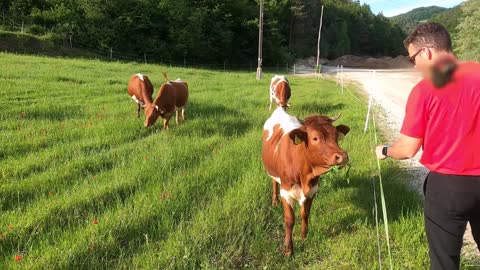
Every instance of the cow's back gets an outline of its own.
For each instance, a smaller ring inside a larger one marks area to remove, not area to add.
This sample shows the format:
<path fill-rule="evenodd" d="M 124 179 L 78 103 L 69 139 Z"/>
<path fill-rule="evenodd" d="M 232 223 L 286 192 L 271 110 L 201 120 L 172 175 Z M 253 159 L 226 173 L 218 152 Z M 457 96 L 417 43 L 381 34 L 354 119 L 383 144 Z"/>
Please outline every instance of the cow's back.
<path fill-rule="evenodd" d="M 262 158 L 265 168 L 270 175 L 275 177 L 279 177 L 284 174 L 281 170 L 287 166 L 288 161 L 291 157 L 291 153 L 293 146 L 288 135 L 289 132 L 302 126 L 296 117 L 289 116 L 282 107 L 276 109 L 270 118 L 265 122 L 263 131 L 262 144 Z"/>
<path fill-rule="evenodd" d="M 188 83 L 185 81 L 181 81 L 177 80 L 176 81 L 172 81 L 168 82 L 170 83 L 174 86 L 175 90 L 175 105 L 177 108 L 184 107 L 186 104 L 188 100 L 188 94 L 189 96 L 188 89 Z"/>
<path fill-rule="evenodd" d="M 130 97 L 134 96 L 139 100 L 143 102 L 150 101 L 148 102 L 152 102 L 153 86 L 151 82 L 147 76 L 139 74 L 134 74 L 130 79 L 128 85 L 128 93 Z M 141 92 L 145 91 L 145 93 Z"/>

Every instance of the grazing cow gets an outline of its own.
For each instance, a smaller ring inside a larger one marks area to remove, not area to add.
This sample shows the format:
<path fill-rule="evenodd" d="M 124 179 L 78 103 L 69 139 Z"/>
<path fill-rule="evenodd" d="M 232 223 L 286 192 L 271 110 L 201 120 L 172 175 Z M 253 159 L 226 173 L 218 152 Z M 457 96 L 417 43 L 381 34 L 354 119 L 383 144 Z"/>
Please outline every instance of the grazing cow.
<path fill-rule="evenodd" d="M 285 76 L 276 75 L 271 79 L 270 88 L 270 103 L 269 110 L 273 109 L 272 108 L 272 101 L 275 101 L 276 106 L 285 108 L 290 106 L 289 102 L 288 101 L 291 95 L 291 90 L 289 85 L 289 81 L 287 80 Z"/>
<path fill-rule="evenodd" d="M 144 108 L 146 104 L 152 103 L 153 86 L 151 82 L 148 77 L 140 73 L 139 73 L 132 76 L 128 84 L 128 93 L 133 100 L 137 103 L 137 117 L 141 116 L 140 115 L 140 109 Z"/>
<path fill-rule="evenodd" d="M 179 124 L 179 112 L 181 109 L 182 116 L 182 120 L 185 121 L 185 107 L 188 100 L 188 83 L 179 79 L 172 81 L 168 80 L 166 73 L 162 72 L 167 82 L 160 87 L 157 97 L 152 104 L 146 105 L 145 109 L 146 119 L 144 125 L 148 127 L 152 126 L 160 115 L 164 120 L 163 128 L 168 129 L 169 125 L 169 121 L 175 111 L 176 115 L 176 123 Z"/>
<path fill-rule="evenodd" d="M 302 221 L 301 234 L 302 238 L 306 238 L 308 226 L 308 219 L 313 199 L 318 189 L 319 176 L 328 171 L 330 167 L 337 165 L 345 165 L 348 161 L 348 155 L 338 145 L 338 140 L 349 132 L 349 127 L 342 125 L 335 126 L 331 124 L 339 117 L 331 118 L 320 115 L 312 115 L 300 121 L 295 117 L 288 115 L 283 107 L 278 107 L 264 125 L 262 145 L 262 157 L 264 166 L 268 174 L 272 179 L 273 188 L 272 201 L 273 206 L 278 205 L 278 184 L 280 184 L 280 194 L 283 207 L 286 230 L 283 254 L 289 256 L 293 253 L 292 230 L 295 220 L 293 205 L 296 200 L 300 204 Z"/>

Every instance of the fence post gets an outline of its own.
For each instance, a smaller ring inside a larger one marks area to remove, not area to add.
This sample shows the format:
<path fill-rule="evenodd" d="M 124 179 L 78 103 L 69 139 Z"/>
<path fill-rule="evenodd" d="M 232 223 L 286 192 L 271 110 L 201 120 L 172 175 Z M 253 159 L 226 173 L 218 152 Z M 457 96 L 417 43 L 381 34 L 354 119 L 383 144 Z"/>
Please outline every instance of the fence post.
<path fill-rule="evenodd" d="M 294 75 L 296 75 L 296 65 L 295 63 L 293 69 L 294 71 Z"/>
<path fill-rule="evenodd" d="M 113 49 L 111 46 L 110 51 L 110 60 L 113 60 Z"/>
<path fill-rule="evenodd" d="M 341 65 L 341 84 L 342 88 L 341 86 L 342 92 L 342 96 L 344 93 L 344 78 L 343 69 L 343 65 Z"/>
<path fill-rule="evenodd" d="M 226 72 L 226 60 L 224 60 L 224 72 Z"/>

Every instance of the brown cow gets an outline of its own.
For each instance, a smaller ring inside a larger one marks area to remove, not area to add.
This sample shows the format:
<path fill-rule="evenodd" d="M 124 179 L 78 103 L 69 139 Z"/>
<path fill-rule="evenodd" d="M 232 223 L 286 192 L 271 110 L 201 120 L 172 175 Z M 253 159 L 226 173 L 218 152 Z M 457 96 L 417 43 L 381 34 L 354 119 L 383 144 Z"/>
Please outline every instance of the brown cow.
<path fill-rule="evenodd" d="M 146 104 L 152 103 L 153 86 L 151 82 L 148 77 L 140 73 L 131 76 L 130 80 L 128 84 L 128 93 L 133 100 L 137 103 L 137 117 L 141 116 L 140 115 L 140 109 L 144 108 Z"/>
<path fill-rule="evenodd" d="M 290 106 L 289 102 L 288 101 L 291 95 L 291 90 L 289 85 L 289 81 L 287 80 L 285 76 L 276 75 L 271 79 L 270 88 L 270 103 L 269 110 L 273 109 L 272 108 L 272 101 L 275 101 L 276 106 L 285 108 Z"/>
<path fill-rule="evenodd" d="M 280 184 L 280 194 L 283 207 L 286 230 L 283 254 L 289 256 L 293 253 L 292 230 L 295 220 L 293 209 L 293 204 L 296 200 L 300 205 L 302 222 L 301 235 L 303 239 L 307 236 L 308 218 L 313 199 L 318 189 L 319 176 L 328 171 L 330 167 L 337 165 L 345 165 L 348 161 L 348 155 L 338 145 L 338 140 L 349 132 L 349 127 L 342 125 L 337 126 L 331 125 L 338 117 L 332 119 L 321 115 L 314 115 L 307 117 L 304 121 L 300 121 L 295 117 L 288 115 L 283 108 L 278 107 L 264 125 L 262 145 L 262 157 L 264 166 L 268 174 L 272 179 L 273 188 L 272 205 L 276 206 L 278 202 L 278 184 Z"/>
<path fill-rule="evenodd" d="M 160 115 L 164 120 L 163 128 L 168 129 L 169 125 L 169 121 L 175 111 L 176 115 L 176 123 L 179 124 L 179 112 L 181 109 L 182 116 L 182 120 L 185 121 L 185 107 L 188 100 L 188 83 L 179 79 L 172 81 L 168 80 L 166 73 L 163 71 L 164 78 L 168 81 L 160 87 L 157 97 L 152 104 L 147 104 L 145 108 L 146 119 L 144 125 L 148 127 L 152 126 Z"/>

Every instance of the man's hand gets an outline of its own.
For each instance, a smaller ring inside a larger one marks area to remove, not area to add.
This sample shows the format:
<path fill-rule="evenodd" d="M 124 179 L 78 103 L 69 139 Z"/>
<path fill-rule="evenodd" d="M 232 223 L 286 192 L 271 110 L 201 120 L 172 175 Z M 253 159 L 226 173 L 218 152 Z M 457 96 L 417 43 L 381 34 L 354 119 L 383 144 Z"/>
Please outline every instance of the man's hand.
<path fill-rule="evenodd" d="M 383 149 L 386 145 L 378 145 L 376 148 L 376 155 L 377 159 L 382 160 L 387 158 L 387 156 L 383 155 L 382 151 Z"/>

